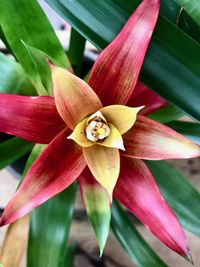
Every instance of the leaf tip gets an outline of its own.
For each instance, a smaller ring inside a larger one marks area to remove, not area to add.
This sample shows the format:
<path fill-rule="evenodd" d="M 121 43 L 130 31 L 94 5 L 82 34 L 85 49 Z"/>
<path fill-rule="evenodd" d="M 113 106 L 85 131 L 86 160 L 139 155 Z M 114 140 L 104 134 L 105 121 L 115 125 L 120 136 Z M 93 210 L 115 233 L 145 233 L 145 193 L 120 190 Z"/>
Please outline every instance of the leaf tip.
<path fill-rule="evenodd" d="M 188 253 L 185 257 L 184 255 L 184 257 L 186 260 L 190 262 L 192 266 L 194 266 L 194 262 L 192 256 L 190 249 Z"/>

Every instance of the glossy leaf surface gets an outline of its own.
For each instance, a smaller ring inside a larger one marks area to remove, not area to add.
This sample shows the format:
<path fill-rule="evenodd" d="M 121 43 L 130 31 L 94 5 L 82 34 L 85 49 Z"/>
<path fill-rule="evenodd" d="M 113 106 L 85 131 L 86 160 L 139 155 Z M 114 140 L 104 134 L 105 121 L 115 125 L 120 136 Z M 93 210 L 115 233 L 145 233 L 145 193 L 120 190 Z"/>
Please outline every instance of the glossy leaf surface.
<path fill-rule="evenodd" d="M 99 55 L 91 71 L 88 81 L 89 84 L 98 95 L 105 106 L 113 104 L 120 104 L 125 105 L 133 93 L 148 46 L 157 21 L 160 8 L 160 0 L 144 0 L 132 14 L 127 21 L 117 36 L 113 40 Z"/>
<path fill-rule="evenodd" d="M 128 216 L 125 212 L 115 200 L 113 203 L 112 211 L 111 226 L 111 227 L 116 237 L 132 261 L 139 267 L 167 267 L 167 266 L 156 254 L 152 249 L 146 242 L 134 226 Z"/>
<path fill-rule="evenodd" d="M 29 45 L 34 47 L 42 51 L 50 57 L 57 61 L 61 66 L 66 67 L 70 64 L 59 41 L 53 29 L 46 16 L 39 5 L 38 1 L 32 0 L 23 1 L 23 0 L 14 1 L 10 0 L 6 1 L 1 0 L 0 3 L 1 12 L 0 15 L 1 25 L 3 32 L 10 47 L 17 60 L 21 63 L 25 70 L 30 76 L 30 77 L 35 79 L 35 66 L 32 60 L 31 56 L 23 44 L 22 41 Z M 37 74 L 37 80 L 40 81 L 40 76 Z M 43 76 L 41 82 L 41 84 L 43 80 Z M 10 19 L 12 15 L 12 20 Z M 23 23 L 26 21 L 28 23 Z"/>
<path fill-rule="evenodd" d="M 124 143 L 126 150 L 121 152 L 124 156 L 135 158 L 138 158 L 152 160 L 170 159 L 193 158 L 200 156 L 200 147 L 195 144 L 188 139 L 178 133 L 170 128 L 162 124 L 152 120 L 146 117 L 138 115 L 136 122 L 132 128 L 124 135 Z"/>
<path fill-rule="evenodd" d="M 196 123 L 189 122 L 183 121 L 172 121 L 166 124 L 168 125 L 168 126 L 178 132 L 190 139 L 195 143 L 199 145 L 200 145 L 200 124 Z"/>
<path fill-rule="evenodd" d="M 74 143 L 66 138 L 67 133 L 66 128 L 46 147 L 42 153 L 36 160 L 28 171 L 17 192 L 9 202 L 5 209 L 0 221 L 1 226 L 12 222 L 23 216 L 55 195 L 59 193 L 71 185 L 81 173 L 85 166 L 85 162 L 82 154 L 82 150 Z"/>
<path fill-rule="evenodd" d="M 85 206 L 88 218 L 92 226 L 98 242 L 100 250 L 100 257 L 102 254 L 108 237 L 110 226 L 111 212 L 110 201 L 109 196 L 107 192 L 94 178 L 88 168 L 85 168 L 85 169 L 79 178 L 79 182 L 81 191 L 82 198 Z"/>
<path fill-rule="evenodd" d="M 29 237 L 28 256 L 28 263 L 27 267 L 65 267 L 65 258 L 67 250 L 67 241 L 72 218 L 76 191 L 76 183 L 69 187 L 69 188 L 58 195 L 51 199 L 40 207 L 34 210 L 31 215 L 31 220 Z"/>
<path fill-rule="evenodd" d="M 189 252 L 187 239 L 181 227 L 179 222 L 174 214 L 161 194 L 155 181 L 153 176 L 148 168 L 142 160 L 130 159 L 132 160 L 121 158 L 121 172 L 114 191 L 114 197 L 138 218 L 153 234 L 167 246 L 182 256 L 186 256 Z"/>
<path fill-rule="evenodd" d="M 152 172 L 161 191 L 164 197 L 172 208 L 178 217 L 183 227 L 192 232 L 200 236 L 200 194 L 186 179 L 183 175 L 176 170 L 169 164 L 163 161 L 156 162 L 150 161 L 146 162 Z"/>
<path fill-rule="evenodd" d="M 168 104 L 167 106 L 156 111 L 148 115 L 148 117 L 161 123 L 166 123 L 177 119 L 185 115 L 185 113 L 173 105 L 172 104 Z"/>
<path fill-rule="evenodd" d="M 16 137 L 14 137 L 10 139 L 1 143 L 0 144 L 0 169 L 1 169 L 8 165 L 12 163 L 19 158 L 23 156 L 30 151 L 33 147 L 33 143 L 28 142 L 24 140 L 20 139 Z"/>
<path fill-rule="evenodd" d="M 160 17 L 144 63 L 142 72 L 140 76 L 143 82 L 169 101 L 175 104 L 194 118 L 200 121 L 200 114 L 199 110 L 200 102 L 200 93 L 199 89 L 200 83 L 200 45 L 185 34 L 164 18 Z M 80 32 L 100 49 L 104 48 L 118 33 L 138 3 L 138 1 L 127 0 L 126 2 L 119 0 L 116 5 L 113 0 L 99 2 L 98 0 L 90 1 L 82 1 L 78 0 L 70 2 L 51 0 L 46 0 L 53 8 L 67 20 Z M 185 51 L 190 51 L 190 53 L 185 53 Z"/>
<path fill-rule="evenodd" d="M 28 79 L 27 75 L 24 70 L 19 63 L 16 62 L 12 59 L 2 53 L 0 53 L 0 92 L 9 93 L 13 93 L 25 95 L 28 94 L 33 95 L 37 94 L 31 83 Z"/>
<path fill-rule="evenodd" d="M 34 143 L 41 143 L 46 144 L 50 142 L 60 131 L 66 127 L 63 121 L 59 115 L 56 108 L 55 103 L 53 98 L 45 96 L 35 97 L 22 96 L 11 94 L 0 94 L 0 131 L 12 135 L 14 135 Z"/>
<path fill-rule="evenodd" d="M 69 47 L 68 52 L 68 56 L 70 61 L 72 65 L 72 67 L 77 76 L 79 76 L 80 78 L 81 73 L 85 47 L 86 39 L 80 34 L 75 30 L 72 27 L 71 31 Z"/>
<path fill-rule="evenodd" d="M 187 13 L 193 18 L 196 23 L 200 26 L 200 2 L 197 0 L 174 0 L 178 3 L 182 6 L 183 6 Z"/>

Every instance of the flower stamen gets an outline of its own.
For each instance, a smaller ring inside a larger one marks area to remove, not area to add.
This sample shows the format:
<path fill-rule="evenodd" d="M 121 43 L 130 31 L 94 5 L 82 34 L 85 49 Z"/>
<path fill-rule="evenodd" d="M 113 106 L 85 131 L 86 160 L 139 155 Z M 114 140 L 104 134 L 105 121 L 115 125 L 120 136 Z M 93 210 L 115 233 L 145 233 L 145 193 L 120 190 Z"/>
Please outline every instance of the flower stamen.
<path fill-rule="evenodd" d="M 93 142 L 97 142 L 98 141 L 103 140 L 110 135 L 110 128 L 108 125 L 106 120 L 100 111 L 99 111 L 94 114 L 88 119 L 86 128 L 85 130 L 87 139 Z"/>

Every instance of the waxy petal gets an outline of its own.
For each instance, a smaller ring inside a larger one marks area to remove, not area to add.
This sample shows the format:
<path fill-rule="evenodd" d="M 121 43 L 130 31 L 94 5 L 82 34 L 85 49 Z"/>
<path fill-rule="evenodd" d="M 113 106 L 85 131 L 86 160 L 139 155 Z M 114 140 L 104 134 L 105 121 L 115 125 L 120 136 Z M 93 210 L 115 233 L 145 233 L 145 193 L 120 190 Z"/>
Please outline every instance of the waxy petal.
<path fill-rule="evenodd" d="M 111 106 L 102 107 L 104 108 L 100 109 L 101 113 L 105 116 L 106 120 L 117 128 L 121 135 L 122 134 L 123 134 L 129 130 L 134 124 L 136 120 L 137 113 L 143 108 L 143 106 L 135 108 L 131 108 L 126 106 L 120 105 L 109 105 Z"/>
<path fill-rule="evenodd" d="M 73 140 L 78 144 L 83 147 L 90 147 L 96 144 L 98 144 L 107 147 L 111 147 L 120 149 L 125 150 L 122 137 L 118 130 L 112 125 L 110 124 L 107 126 L 110 128 L 110 132 L 109 136 L 105 138 L 105 140 L 93 142 L 88 139 L 87 139 L 85 131 L 86 124 L 88 119 L 85 119 L 79 123 L 75 128 L 71 135 L 67 138 Z"/>
<path fill-rule="evenodd" d="M 53 97 L 42 96 L 38 97 L 20 96 L 8 94 L 0 94 L 0 131 L 9 134 L 14 135 L 29 141 L 36 143 L 42 143 L 47 144 L 66 126 L 64 122 L 61 118 L 57 111 Z"/>
<path fill-rule="evenodd" d="M 200 146 L 196 145 L 191 141 L 175 131 L 168 127 L 152 120 L 143 116 L 139 115 L 132 129 L 123 136 L 124 143 L 126 151 L 121 153 L 125 156 L 135 158 L 147 159 L 154 160 L 168 159 L 185 158 L 192 158 L 200 156 Z"/>
<path fill-rule="evenodd" d="M 108 193 L 94 178 L 88 168 L 85 168 L 85 169 L 81 175 L 78 180 L 80 185 L 82 198 L 86 209 L 89 220 L 92 226 L 98 242 L 99 243 L 100 251 L 100 255 L 102 255 L 106 242 L 109 232 L 110 225 L 111 213 L 110 201 Z"/>
<path fill-rule="evenodd" d="M 68 139 L 72 139 L 73 140 L 78 144 L 83 147 L 89 147 L 95 144 L 91 141 L 87 139 L 85 132 L 86 123 L 88 119 L 85 119 L 82 121 L 77 125 L 72 133 L 68 138 Z"/>
<path fill-rule="evenodd" d="M 132 93 L 136 84 L 138 77 L 144 58 L 148 45 L 156 23 L 159 11 L 160 4 L 160 0 L 144 0 L 131 16 L 120 33 L 117 36 L 111 43 L 111 44 L 104 49 L 98 58 L 92 70 L 88 81 L 89 85 L 93 88 L 100 98 L 105 106 L 112 104 L 126 104 Z"/>
<path fill-rule="evenodd" d="M 118 149 L 114 148 L 108 148 L 103 146 L 97 145 L 92 146 L 87 148 L 83 148 L 83 151 L 86 162 L 90 170 L 94 177 L 107 191 L 109 195 L 111 200 L 112 200 L 112 193 L 116 183 L 119 175 L 120 165 L 120 158 Z"/>
<path fill-rule="evenodd" d="M 114 191 L 114 197 L 118 199 L 121 203 L 139 218 L 155 236 L 159 239 L 166 245 L 173 250 L 179 254 L 183 256 L 187 255 L 189 251 L 188 249 L 187 242 L 185 235 L 176 217 L 163 198 L 159 191 L 159 190 L 151 173 L 145 164 L 141 160 L 127 159 L 123 158 L 121 164 L 120 176 Z"/>
<path fill-rule="evenodd" d="M 112 148 L 117 148 L 123 150 L 125 150 L 122 137 L 120 133 L 112 124 L 108 124 L 108 125 L 110 129 L 110 135 L 107 137 L 101 142 L 97 142 L 98 144 L 109 148 L 109 147 Z"/>
<path fill-rule="evenodd" d="M 99 110 L 102 106 L 101 102 L 98 97 L 88 84 L 68 71 L 58 67 L 54 67 L 52 74 L 54 89 L 54 93 L 56 106 L 59 113 L 68 126 L 72 129 L 86 116 L 91 114 Z"/>
<path fill-rule="evenodd" d="M 144 105 L 144 107 L 140 112 L 140 114 L 145 115 L 147 115 L 161 108 L 165 107 L 165 106 L 169 103 L 151 90 L 145 85 L 139 81 L 138 81 L 136 85 L 132 95 L 127 103 L 127 106 L 136 107 Z"/>
<path fill-rule="evenodd" d="M 18 190 L 5 209 L 0 222 L 0 226 L 11 223 L 26 214 L 34 208 L 43 203 L 69 186 L 81 173 L 85 167 L 85 161 L 82 153 L 82 149 L 71 140 L 67 140 L 67 136 L 69 135 L 68 130 L 64 129 L 44 150 L 40 156 L 36 160 L 31 167 Z"/>

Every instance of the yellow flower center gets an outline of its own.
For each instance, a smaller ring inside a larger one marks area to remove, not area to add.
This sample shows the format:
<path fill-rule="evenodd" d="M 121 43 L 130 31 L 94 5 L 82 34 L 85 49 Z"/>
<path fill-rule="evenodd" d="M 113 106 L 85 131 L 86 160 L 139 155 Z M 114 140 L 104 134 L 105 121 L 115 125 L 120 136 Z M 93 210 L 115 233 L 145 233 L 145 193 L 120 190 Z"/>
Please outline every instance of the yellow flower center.
<path fill-rule="evenodd" d="M 99 111 L 94 114 L 88 119 L 85 131 L 87 139 L 93 142 L 95 142 L 103 140 L 110 135 L 110 128 L 107 123 L 106 120 L 100 111 Z"/>

